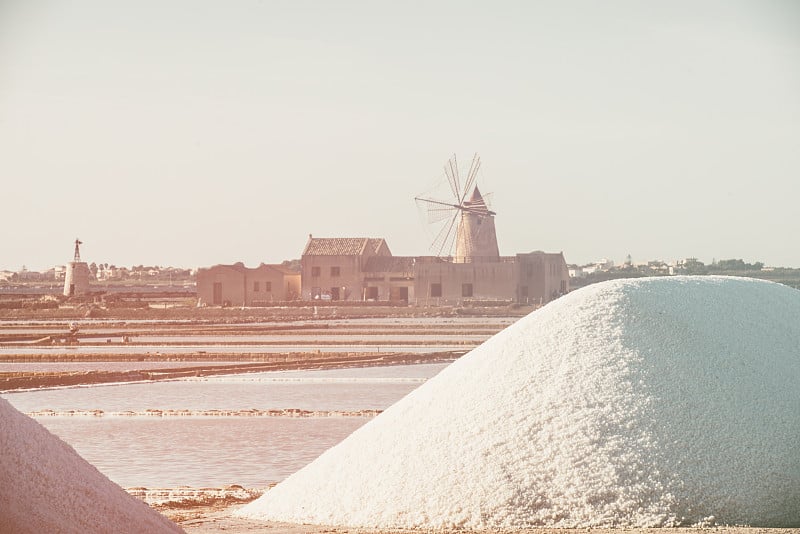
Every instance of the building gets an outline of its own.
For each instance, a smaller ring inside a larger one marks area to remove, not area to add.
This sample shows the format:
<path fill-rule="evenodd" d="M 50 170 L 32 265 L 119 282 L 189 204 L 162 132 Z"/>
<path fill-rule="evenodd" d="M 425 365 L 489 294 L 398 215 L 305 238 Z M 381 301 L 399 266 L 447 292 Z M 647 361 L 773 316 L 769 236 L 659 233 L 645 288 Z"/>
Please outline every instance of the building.
<path fill-rule="evenodd" d="M 556 253 L 546 253 L 542 251 L 536 251 L 525 254 L 517 254 L 515 259 L 516 273 L 515 280 L 517 284 L 517 302 L 529 304 L 543 304 L 569 292 L 569 270 L 562 252 Z"/>
<path fill-rule="evenodd" d="M 368 259 L 364 267 L 363 286 L 364 301 L 414 302 L 416 298 L 415 283 L 417 257 L 372 256 Z"/>
<path fill-rule="evenodd" d="M 569 274 L 563 253 L 547 253 L 539 251 L 513 256 L 462 256 L 458 258 L 427 256 L 414 257 L 392 256 L 385 239 L 367 238 L 315 238 L 310 236 L 302 256 L 302 299 L 329 301 L 402 302 L 421 305 L 438 305 L 462 303 L 472 301 L 502 301 L 536 304 L 546 303 L 569 291 Z"/>
<path fill-rule="evenodd" d="M 375 257 L 391 257 L 391 253 L 384 239 L 368 238 L 315 238 L 311 234 L 301 256 L 302 288 L 301 294 L 303 300 L 368 300 L 365 289 L 364 280 L 368 259 Z"/>
<path fill-rule="evenodd" d="M 569 292 L 569 273 L 563 253 L 548 253 L 537 251 L 513 256 L 499 256 L 495 258 L 474 258 L 468 263 L 451 262 L 446 259 L 434 257 L 417 258 L 415 273 L 415 288 L 416 302 L 420 304 L 432 304 L 477 301 L 505 300 L 525 304 L 543 304 Z"/>
<path fill-rule="evenodd" d="M 79 239 L 75 239 L 74 260 L 66 265 L 63 295 L 68 297 L 81 296 L 85 295 L 89 293 L 89 282 L 91 275 L 87 262 L 81 262 L 79 247 L 82 243 Z"/>
<path fill-rule="evenodd" d="M 563 254 L 538 251 L 514 256 L 500 256 L 494 220 L 496 213 L 490 210 L 475 181 L 481 162 L 476 154 L 472 161 L 466 182 L 461 185 L 455 156 L 444 166 L 453 198 L 443 199 L 417 197 L 416 200 L 427 207 L 432 220 L 445 222 L 438 235 L 443 237 L 439 250 L 449 250 L 449 245 L 455 244 L 455 255 L 449 256 L 395 257 L 383 238 L 316 238 L 310 235 L 301 256 L 300 299 L 308 301 L 391 302 L 424 305 L 457 304 L 472 301 L 503 301 L 530 304 L 543 304 L 569 291 L 569 273 Z M 233 266 L 217 266 L 215 273 L 198 273 L 197 285 L 200 298 L 209 304 L 240 303 L 247 305 L 255 299 L 252 286 L 259 283 L 240 263 Z"/>
<path fill-rule="evenodd" d="M 489 210 L 484 199 L 476 185 L 470 199 L 463 202 L 460 211 L 456 237 L 454 263 L 470 263 L 474 258 L 491 259 L 496 259 L 500 257 L 494 220 L 495 213 Z"/>
<path fill-rule="evenodd" d="M 264 306 L 276 302 L 295 300 L 300 296 L 300 273 L 294 272 L 282 266 L 262 264 L 255 268 L 248 268 L 239 262 L 232 265 L 216 265 L 209 268 L 201 268 L 197 270 L 196 281 L 198 299 L 201 304 L 222 306 Z"/>

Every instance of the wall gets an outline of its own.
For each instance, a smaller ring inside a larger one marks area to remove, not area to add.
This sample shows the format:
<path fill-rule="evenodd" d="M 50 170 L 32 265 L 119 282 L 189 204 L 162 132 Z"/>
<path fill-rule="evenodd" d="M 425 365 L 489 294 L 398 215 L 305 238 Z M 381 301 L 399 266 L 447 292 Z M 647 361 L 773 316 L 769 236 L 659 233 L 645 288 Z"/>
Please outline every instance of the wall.
<path fill-rule="evenodd" d="M 331 288 L 335 287 L 339 288 L 339 300 L 361 300 L 362 278 L 359 256 L 336 256 L 308 255 L 302 257 L 302 300 L 312 300 L 312 290 L 317 287 L 322 294 L 331 295 Z M 331 273 L 331 267 L 339 267 L 339 275 L 334 277 Z M 315 267 L 319 268 L 319 276 L 311 276 Z"/>
<path fill-rule="evenodd" d="M 256 268 L 248 268 L 240 263 L 232 265 L 219 265 L 208 268 L 197 269 L 197 293 L 199 301 L 207 305 L 256 306 L 289 300 L 297 298 L 300 292 L 300 273 L 288 273 L 279 268 L 263 264 Z M 214 302 L 214 283 L 222 284 L 221 302 Z"/>
<path fill-rule="evenodd" d="M 369 293 L 369 288 L 376 288 L 378 293 L 376 301 L 399 301 L 403 300 L 401 296 L 404 287 L 407 294 L 406 302 L 410 303 L 414 302 L 416 293 L 415 288 L 415 278 L 414 273 L 402 272 L 385 272 L 375 273 L 371 272 L 366 275 L 363 284 L 363 298 L 369 300 L 374 300 L 368 298 Z"/>
<path fill-rule="evenodd" d="M 452 263 L 440 261 L 436 258 L 417 258 L 414 289 L 417 305 L 431 305 L 460 302 L 467 300 L 514 300 L 516 296 L 516 283 L 514 258 L 503 257 L 492 260 L 474 261 L 470 263 Z M 431 286 L 434 282 L 441 284 L 442 297 L 431 296 Z M 463 284 L 472 284 L 472 296 L 467 297 L 463 296 Z"/>
<path fill-rule="evenodd" d="M 89 290 L 90 271 L 86 262 L 71 262 L 66 265 L 65 281 L 63 294 L 66 296 L 78 296 L 87 294 Z M 75 287 L 71 288 L 72 284 Z"/>
<path fill-rule="evenodd" d="M 569 271 L 562 253 L 546 253 L 538 251 L 525 254 L 517 254 L 516 259 L 517 268 L 518 302 L 528 304 L 544 304 L 569 291 Z"/>
<path fill-rule="evenodd" d="M 233 306 L 240 306 L 244 305 L 245 299 L 245 277 L 242 271 L 231 266 L 222 265 L 218 265 L 210 268 L 200 268 L 197 272 L 196 285 L 199 302 L 206 305 L 216 305 L 225 304 Z M 222 283 L 222 289 L 221 302 L 214 302 L 214 283 Z"/>

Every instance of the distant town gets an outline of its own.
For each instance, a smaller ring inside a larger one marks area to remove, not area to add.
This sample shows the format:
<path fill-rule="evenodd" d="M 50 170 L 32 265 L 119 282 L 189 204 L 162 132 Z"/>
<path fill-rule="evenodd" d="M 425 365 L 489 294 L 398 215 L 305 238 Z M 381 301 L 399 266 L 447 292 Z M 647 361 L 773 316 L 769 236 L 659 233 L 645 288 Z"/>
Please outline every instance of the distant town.
<path fill-rule="evenodd" d="M 719 275 L 744 276 L 774 281 L 800 290 L 800 268 L 776 267 L 765 266 L 762 262 L 748 263 L 741 259 L 718 260 L 706 265 L 694 257 L 667 262 L 659 260 L 641 262 L 626 261 L 620 264 L 608 259 L 602 259 L 583 265 L 567 264 L 571 290 L 597 282 L 614 279 L 653 276 L 694 275 Z M 197 268 L 151 265 L 118 266 L 113 264 L 92 262 L 88 264 L 91 283 L 100 291 L 151 286 L 165 290 L 170 288 L 195 292 Z M 29 270 L 24 265 L 18 270 L 0 270 L 0 292 L 10 293 L 37 290 L 42 293 L 61 293 L 66 273 L 66 265 L 58 265 L 44 271 Z M 280 265 L 294 272 L 301 272 L 300 259 L 284 260 Z"/>

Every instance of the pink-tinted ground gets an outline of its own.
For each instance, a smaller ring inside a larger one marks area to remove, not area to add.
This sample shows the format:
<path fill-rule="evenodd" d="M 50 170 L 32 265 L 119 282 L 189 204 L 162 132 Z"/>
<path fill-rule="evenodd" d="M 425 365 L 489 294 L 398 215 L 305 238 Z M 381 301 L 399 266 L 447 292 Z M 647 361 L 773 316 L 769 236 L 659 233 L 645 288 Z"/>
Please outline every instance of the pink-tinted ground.
<path fill-rule="evenodd" d="M 339 534 L 416 534 L 433 531 L 415 531 L 401 530 L 383 531 L 309 525 L 299 525 L 282 523 L 264 522 L 233 517 L 232 512 L 236 507 L 214 511 L 210 510 L 201 517 L 185 518 L 176 522 L 189 534 L 207 534 L 223 532 L 231 534 L 265 532 L 273 534 L 309 534 L 316 533 Z M 800 529 L 776 529 L 741 527 L 712 527 L 714 528 L 626 529 L 531 529 L 512 532 L 516 534 L 681 534 L 799 534 Z M 471 534 L 467 531 L 453 531 L 453 534 Z M 438 534 L 450 534 L 446 531 L 434 531 Z"/>

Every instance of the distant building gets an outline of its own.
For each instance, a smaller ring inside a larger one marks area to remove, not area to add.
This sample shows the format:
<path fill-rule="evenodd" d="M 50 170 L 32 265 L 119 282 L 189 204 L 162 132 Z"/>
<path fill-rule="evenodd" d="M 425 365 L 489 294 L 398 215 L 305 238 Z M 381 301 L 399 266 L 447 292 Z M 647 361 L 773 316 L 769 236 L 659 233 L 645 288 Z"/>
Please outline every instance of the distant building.
<path fill-rule="evenodd" d="M 75 243 L 73 261 L 66 265 L 63 294 L 68 297 L 79 296 L 85 295 L 89 293 L 89 283 L 91 275 L 87 262 L 81 261 L 79 247 L 82 242 L 76 238 Z"/>
<path fill-rule="evenodd" d="M 21 281 L 39 281 L 45 279 L 45 274 L 37 271 L 31 271 L 24 269 L 17 273 L 17 278 Z"/>
<path fill-rule="evenodd" d="M 545 303 L 569 291 L 569 273 L 562 253 L 545 253 L 540 251 L 512 256 L 461 256 L 457 259 L 430 256 L 412 257 L 393 257 L 384 239 L 366 238 L 310 238 L 302 255 L 302 299 L 307 300 L 384 301 L 435 305 L 471 301 L 505 300 L 510 302 L 533 303 Z"/>
<path fill-rule="evenodd" d="M 568 270 L 570 278 L 585 278 L 587 275 L 583 267 L 575 265 L 570 265 Z"/>
<path fill-rule="evenodd" d="M 53 267 L 53 276 L 55 280 L 64 280 L 66 275 L 66 266 L 60 265 L 58 265 Z"/>
<path fill-rule="evenodd" d="M 417 258 L 411 257 L 375 256 L 368 259 L 364 268 L 363 277 L 363 300 L 368 301 L 413 302 L 416 297 L 415 279 Z"/>
<path fill-rule="evenodd" d="M 197 269 L 196 288 L 199 301 L 207 305 L 252 306 L 261 306 L 276 302 L 295 300 L 300 296 L 300 273 L 291 271 L 282 266 L 262 264 L 255 268 L 248 268 L 240 262 L 232 265 L 216 265 L 212 267 Z"/>
<path fill-rule="evenodd" d="M 301 258 L 302 286 L 302 299 L 307 300 L 366 300 L 364 280 L 367 261 L 374 257 L 391 257 L 391 253 L 384 239 L 368 238 L 315 238 L 310 235 Z"/>
<path fill-rule="evenodd" d="M 457 229 L 454 263 L 467 263 L 472 261 L 475 257 L 496 259 L 500 257 L 496 234 L 494 219 L 494 212 L 488 209 L 487 204 L 476 185 L 469 200 L 463 202 L 458 216 L 460 220 Z"/>
<path fill-rule="evenodd" d="M 447 201 L 418 197 L 417 201 L 424 204 L 435 219 L 446 221 L 441 245 L 455 243 L 455 255 L 447 256 L 394 257 L 383 238 L 316 238 L 310 235 L 301 256 L 300 299 L 308 301 L 392 302 L 425 305 L 455 304 L 473 301 L 502 301 L 535 304 L 543 304 L 569 291 L 569 273 L 563 254 L 538 251 L 504 257 L 499 255 L 494 219 L 496 213 L 490 209 L 474 181 L 480 166 L 479 158 L 475 155 L 464 188 L 460 184 L 455 157 L 444 167 L 455 198 Z M 203 301 L 212 304 L 244 302 L 248 306 L 253 297 L 246 294 L 254 275 L 238 264 L 234 266 L 217 266 L 215 273 L 198 273 L 197 281 L 198 293 Z M 443 211 L 448 217 L 440 218 Z"/>

